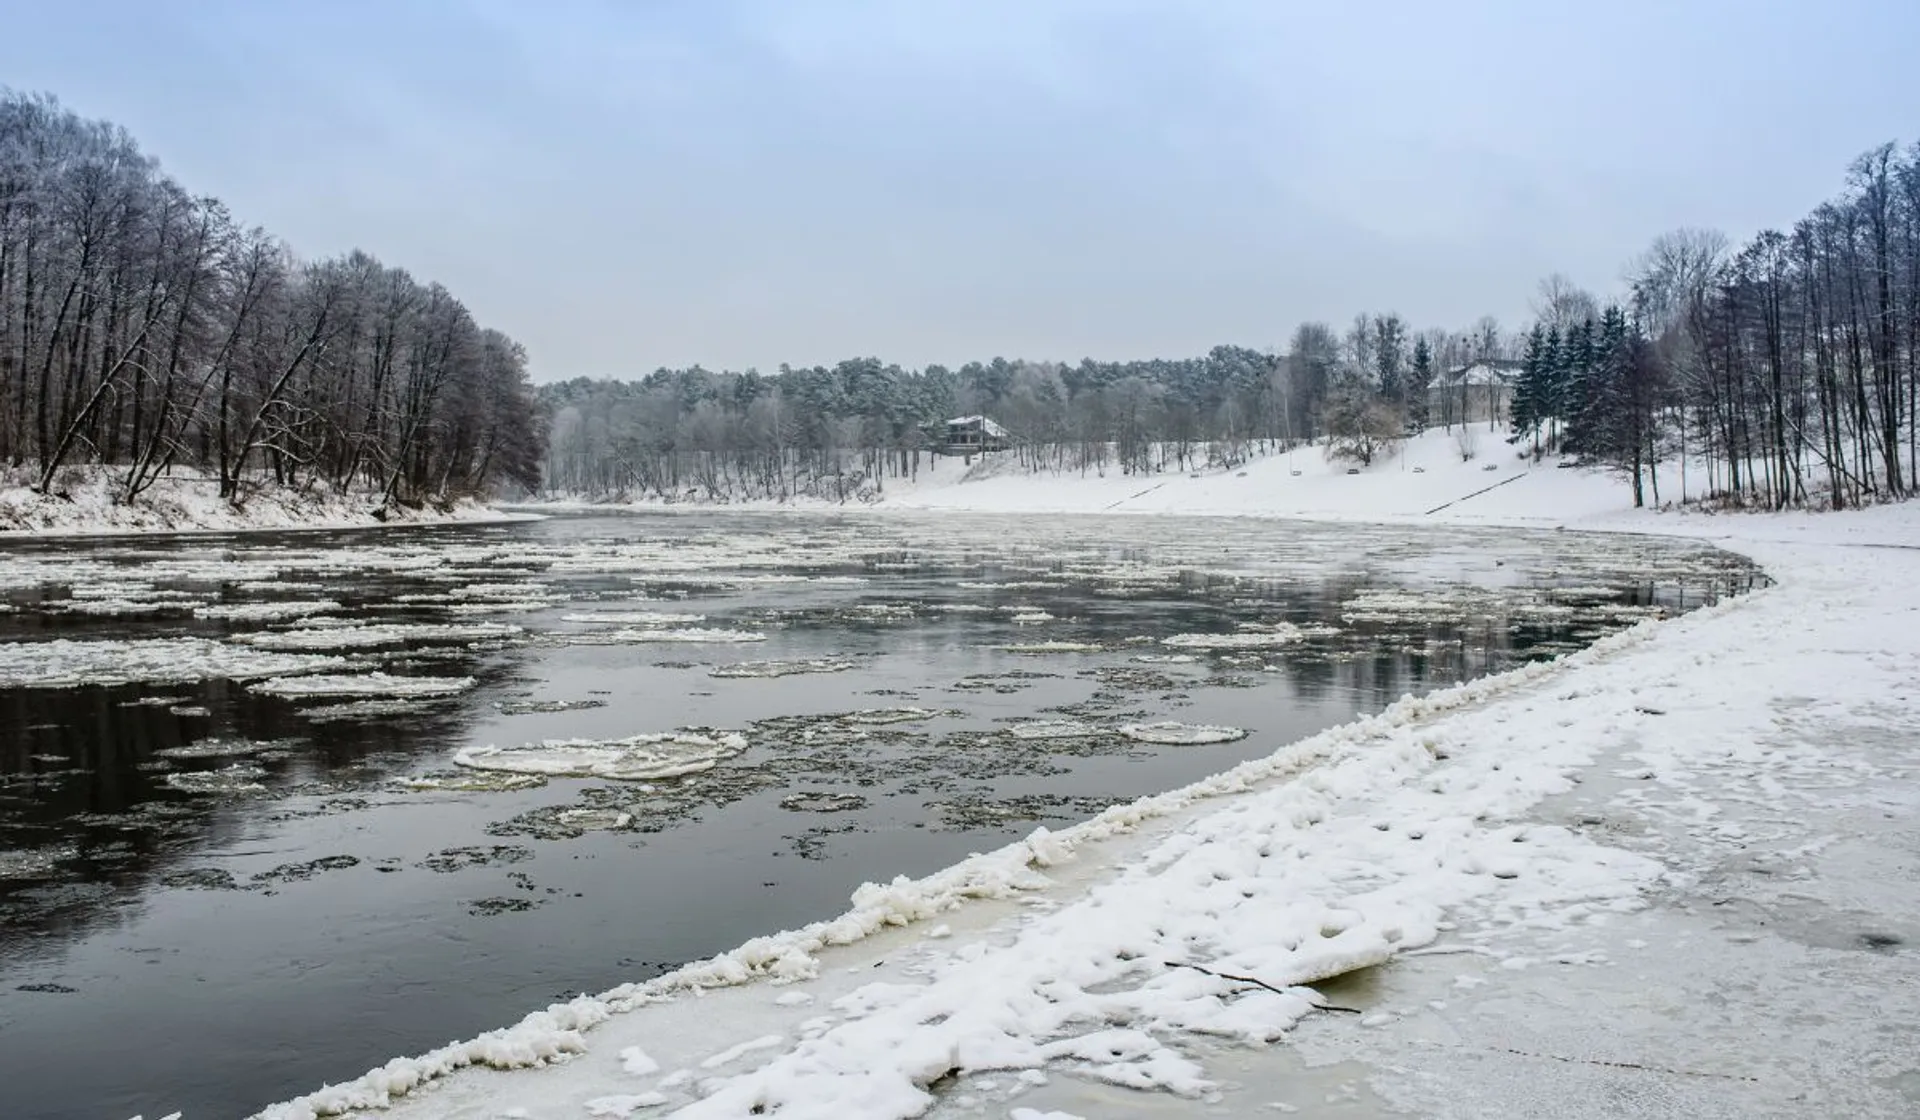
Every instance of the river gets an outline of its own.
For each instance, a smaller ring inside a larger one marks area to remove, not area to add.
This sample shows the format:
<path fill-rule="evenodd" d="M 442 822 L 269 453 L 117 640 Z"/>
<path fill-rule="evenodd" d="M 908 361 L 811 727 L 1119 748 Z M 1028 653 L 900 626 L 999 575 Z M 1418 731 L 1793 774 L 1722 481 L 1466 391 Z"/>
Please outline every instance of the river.
<path fill-rule="evenodd" d="M 509 1022 L 555 999 L 648 977 L 762 934 L 834 914 L 860 882 L 927 873 L 967 855 L 1208 774 L 1399 698 L 1572 650 L 1616 629 L 1749 589 L 1760 576 L 1742 559 L 1697 544 L 1623 536 L 1201 519 L 670 512 L 568 517 L 495 526 L 24 542 L 0 547 L 0 1115 L 13 1120 L 235 1116 L 376 1064 Z"/>

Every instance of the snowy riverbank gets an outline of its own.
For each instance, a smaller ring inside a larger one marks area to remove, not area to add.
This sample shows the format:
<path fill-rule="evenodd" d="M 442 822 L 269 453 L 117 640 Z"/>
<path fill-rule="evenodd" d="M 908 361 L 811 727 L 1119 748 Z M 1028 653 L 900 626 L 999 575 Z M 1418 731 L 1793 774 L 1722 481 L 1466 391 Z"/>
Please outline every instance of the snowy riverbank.
<path fill-rule="evenodd" d="M 396 509 L 383 519 L 373 516 L 378 504 L 376 495 L 261 489 L 238 508 L 219 498 L 215 479 L 185 475 L 163 478 L 131 504 L 117 504 L 115 483 L 109 471 L 72 471 L 56 495 L 39 494 L 19 479 L 0 482 L 0 538 L 108 535 L 138 533 L 207 532 L 362 528 L 384 525 L 518 520 L 531 514 L 504 512 L 475 501 L 462 501 L 448 508 Z"/>
<path fill-rule="evenodd" d="M 1920 727 L 1920 509 L 1905 505 L 1845 514 L 1724 517 L 1628 514 L 1619 484 L 1564 471 L 1500 488 L 1471 518 L 1704 535 L 1763 562 L 1777 586 L 1664 624 L 1644 626 L 1565 659 L 1411 701 L 1203 782 L 977 858 L 924 880 L 863 888 L 845 916 L 752 943 L 659 980 L 554 1007 L 502 1032 L 385 1068 L 264 1113 L 283 1118 L 390 1104 L 400 1117 L 691 1116 L 1118 1115 L 1151 1103 L 1166 1114 L 1254 1114 L 1260 1106 L 1319 1115 L 1368 1115 L 1397 1106 L 1425 1115 L 1912 1114 L 1916 1089 L 1920 916 L 1909 887 L 1920 781 L 1910 748 Z M 1383 961 L 1323 997 L 1362 1014 L 1316 1013 L 1309 981 Z M 1195 490 L 1180 512 L 1283 513 Z M 1316 490 L 1369 479 L 1326 471 Z M 968 503 L 987 501 L 993 482 L 972 482 Z M 1384 496 L 1359 516 L 1392 519 Z M 1056 493 L 1020 509 L 1070 504 Z"/>
<path fill-rule="evenodd" d="M 1553 525 L 1614 521 L 1630 513 L 1630 489 L 1619 479 L 1601 472 L 1562 466 L 1558 456 L 1535 462 L 1516 453 L 1501 434 L 1476 427 L 1463 438 L 1459 430 L 1432 429 L 1365 466 L 1327 459 L 1319 446 L 1265 455 L 1237 467 L 1127 475 L 1119 472 L 1028 473 L 1009 455 L 990 456 L 971 463 L 955 458 L 931 458 L 914 479 L 888 478 L 875 500 L 838 503 L 806 498 L 788 502 L 681 503 L 552 501 L 517 507 L 552 512 L 686 511 L 965 510 L 1001 513 L 1095 513 L 1235 516 L 1343 521 Z M 1672 502 L 1682 492 L 1676 463 L 1663 469 L 1661 499 Z M 1697 499 L 1702 489 L 1697 465 L 1686 491 Z"/>

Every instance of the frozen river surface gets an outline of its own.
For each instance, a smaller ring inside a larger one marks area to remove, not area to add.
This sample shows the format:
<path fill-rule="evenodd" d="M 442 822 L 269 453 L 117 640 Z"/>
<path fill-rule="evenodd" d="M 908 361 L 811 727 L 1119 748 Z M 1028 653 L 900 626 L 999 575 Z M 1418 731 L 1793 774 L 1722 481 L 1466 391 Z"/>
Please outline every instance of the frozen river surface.
<path fill-rule="evenodd" d="M 1170 519 L 675 514 L 565 518 L 510 526 L 11 546 L 0 553 L 0 1114 L 9 1118 L 224 1117 L 505 1022 L 563 996 L 651 976 L 764 933 L 835 914 L 860 882 L 927 872 L 1030 831 L 1201 777 L 1398 698 L 1576 648 L 1620 627 L 1745 589 L 1757 576 L 1743 560 L 1698 545 L 1615 536 Z"/>

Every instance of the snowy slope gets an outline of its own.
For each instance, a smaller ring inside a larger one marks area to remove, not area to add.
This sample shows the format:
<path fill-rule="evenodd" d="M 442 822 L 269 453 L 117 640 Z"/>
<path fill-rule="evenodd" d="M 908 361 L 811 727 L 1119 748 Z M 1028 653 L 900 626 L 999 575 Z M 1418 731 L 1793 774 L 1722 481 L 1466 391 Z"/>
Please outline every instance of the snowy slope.
<path fill-rule="evenodd" d="M 1631 507 L 1631 492 L 1622 481 L 1596 471 L 1557 468 L 1556 457 L 1535 465 L 1504 442 L 1504 434 L 1474 429 L 1474 459 L 1464 460 L 1455 435 L 1436 428 L 1404 444 L 1397 454 L 1366 466 L 1328 461 L 1317 447 L 1261 458 L 1237 470 L 1140 476 L 1012 473 L 989 458 L 972 472 L 948 462 L 913 486 L 890 483 L 882 507 L 1044 512 L 1170 513 L 1376 521 L 1424 519 L 1442 514 L 1448 521 L 1556 524 L 1615 513 Z"/>
<path fill-rule="evenodd" d="M 514 517 L 469 500 L 446 509 L 394 510 L 385 521 L 374 516 L 378 495 L 293 492 L 268 488 L 252 495 L 239 509 L 219 497 L 216 480 L 183 474 L 161 479 L 132 504 L 119 504 L 112 471 L 76 468 L 65 472 L 58 495 L 37 494 L 21 477 L 0 483 L 0 537 L 98 535 L 144 532 L 229 531 L 372 527 L 380 524 L 501 520 Z"/>
<path fill-rule="evenodd" d="M 1272 1041 L 1293 1027 L 1315 1038 L 1322 1063 L 1370 1054 L 1369 1089 L 1434 1115 L 1611 1115 L 1609 1102 L 1653 1099 L 1698 1116 L 1779 1114 L 1814 1096 L 1848 1115 L 1911 1115 L 1901 1070 L 1920 1031 L 1920 965 L 1912 954 L 1863 956 L 1863 930 L 1920 938 L 1920 913 L 1901 863 L 1822 860 L 1828 845 L 1853 853 L 1883 818 L 1920 807 L 1920 771 L 1892 746 L 1920 736 L 1920 508 L 1905 506 L 1834 515 L 1630 517 L 1630 527 L 1714 536 L 1759 558 L 1778 585 L 1668 623 L 1645 625 L 1577 655 L 1400 704 L 1217 777 L 973 859 L 925 880 L 863 887 L 845 916 L 749 944 L 661 979 L 556 1006 L 504 1031 L 386 1067 L 263 1113 L 281 1119 L 388 1106 L 400 1117 L 592 1116 L 803 1117 L 1007 1116 L 1018 1107 L 1100 1116 L 1137 1107 L 1149 1089 L 1163 1114 L 1246 1114 L 1278 1087 L 1313 1085 Z M 1448 448 L 1429 438 L 1409 462 L 1358 475 L 1265 463 L 1240 478 L 1172 479 L 1146 495 L 1130 480 L 992 480 L 920 488 L 901 505 L 1086 510 L 1112 494 L 1134 509 L 1397 518 L 1493 473 L 1435 463 Z M 1712 874 L 1751 847 L 1796 878 L 1777 890 L 1843 897 L 1855 939 L 1814 959 L 1788 951 L 1740 957 L 1741 981 L 1686 1002 L 1648 1000 L 1638 954 L 1669 943 L 1611 932 L 1628 921 L 1683 937 L 1664 973 L 1677 985 L 1773 931 L 1759 918 L 1724 934 Z M 1488 519 L 1607 521 L 1619 515 L 1625 488 L 1565 470 L 1502 486 Z M 1463 1109 L 1432 1088 L 1476 1067 L 1430 1038 L 1485 1034 L 1524 1001 L 1524 1027 L 1479 1044 L 1513 1066 Z M 1384 1005 L 1364 987 L 1338 999 L 1364 1005 L 1324 1026 L 1309 981 L 1387 960 L 1423 1003 Z M 1484 1019 L 1432 1027 L 1455 980 L 1475 990 Z M 1591 1004 L 1557 1001 L 1549 969 L 1577 969 Z M 1819 1037 L 1780 1075 L 1777 1058 L 1809 1030 Z M 1325 1094 L 1327 1108 L 1361 1097 L 1351 1078 Z M 1911 823 L 1891 826 L 1898 851 L 1920 848 Z M 1611 1013 L 1603 1045 L 1594 1043 L 1590 1007 Z M 1800 1013 L 1783 1019 L 1770 996 L 1786 989 Z M 1858 1030 L 1866 1007 L 1887 1030 Z"/>

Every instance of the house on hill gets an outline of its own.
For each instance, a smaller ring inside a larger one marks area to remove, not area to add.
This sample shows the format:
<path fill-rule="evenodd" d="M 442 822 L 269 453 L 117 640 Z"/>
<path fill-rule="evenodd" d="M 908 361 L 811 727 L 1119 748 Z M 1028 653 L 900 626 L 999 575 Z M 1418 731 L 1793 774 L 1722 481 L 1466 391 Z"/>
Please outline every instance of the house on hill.
<path fill-rule="evenodd" d="M 925 430 L 936 453 L 967 456 L 990 451 L 1003 451 L 1011 446 L 1012 438 L 1009 432 L 990 418 L 982 414 L 951 419 L 942 424 L 937 423 L 928 425 Z"/>
<path fill-rule="evenodd" d="M 1475 422 L 1500 423 L 1510 418 L 1515 386 L 1522 366 L 1519 362 L 1501 359 L 1487 359 L 1442 373 L 1429 387 L 1428 423 L 1448 425 Z"/>

